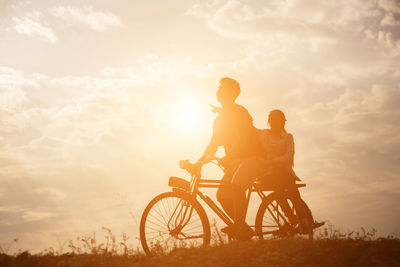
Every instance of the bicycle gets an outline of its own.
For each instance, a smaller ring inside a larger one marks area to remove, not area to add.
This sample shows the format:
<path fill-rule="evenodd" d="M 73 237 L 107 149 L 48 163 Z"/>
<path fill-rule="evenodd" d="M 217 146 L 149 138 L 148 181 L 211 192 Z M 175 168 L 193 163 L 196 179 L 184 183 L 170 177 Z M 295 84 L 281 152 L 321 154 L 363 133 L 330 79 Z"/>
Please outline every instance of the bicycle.
<path fill-rule="evenodd" d="M 180 161 L 180 167 L 188 171 L 191 175 L 190 181 L 174 176 L 169 177 L 168 185 L 172 187 L 172 191 L 163 193 L 152 199 L 146 207 L 142 215 L 140 225 L 140 238 L 142 246 L 147 255 L 159 249 L 165 252 L 180 247 L 196 247 L 209 244 L 211 236 L 210 225 L 207 215 L 203 207 L 197 199 L 197 196 L 205 202 L 216 214 L 221 220 L 229 226 L 233 224 L 231 218 L 209 197 L 203 194 L 199 189 L 202 188 L 217 188 L 221 187 L 221 180 L 205 179 L 193 175 L 190 171 L 190 161 Z M 251 195 L 254 191 L 262 199 L 256 215 L 255 224 L 250 226 L 254 228 L 254 233 L 259 239 L 270 238 L 279 238 L 298 235 L 304 235 L 306 238 L 313 239 L 313 226 L 305 233 L 301 233 L 298 228 L 291 225 L 288 218 L 283 211 L 279 203 L 277 193 L 271 188 L 263 186 L 259 181 L 255 181 L 246 194 L 247 208 Z M 289 197 L 286 197 L 292 213 L 297 213 Z M 223 169 L 214 158 L 211 162 L 216 164 Z M 305 187 L 305 184 L 296 184 L 297 187 Z M 273 191 L 266 195 L 264 191 Z"/>

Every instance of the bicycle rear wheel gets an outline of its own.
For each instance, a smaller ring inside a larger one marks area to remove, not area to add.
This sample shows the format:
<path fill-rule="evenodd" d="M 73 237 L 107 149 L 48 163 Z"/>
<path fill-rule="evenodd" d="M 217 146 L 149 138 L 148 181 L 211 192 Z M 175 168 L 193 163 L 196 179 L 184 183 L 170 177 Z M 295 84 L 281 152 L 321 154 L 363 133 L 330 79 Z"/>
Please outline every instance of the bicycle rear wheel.
<path fill-rule="evenodd" d="M 256 235 L 261 239 L 274 239 L 288 237 L 292 237 L 297 236 L 309 239 L 313 239 L 313 230 L 311 229 L 305 233 L 301 233 L 298 227 L 292 226 L 289 221 L 282 209 L 277 199 L 277 195 L 274 191 L 266 197 L 261 203 L 256 216 L 255 229 Z M 297 216 L 295 209 L 291 200 L 287 199 L 288 203 L 293 215 Z M 301 205 L 307 206 L 305 202 L 301 200 L 302 201 Z"/>
<path fill-rule="evenodd" d="M 140 238 L 143 249 L 148 254 L 167 253 L 176 248 L 198 247 L 210 243 L 210 225 L 206 214 L 204 210 L 197 200 L 193 198 L 185 192 L 173 191 L 175 192 L 167 192 L 159 195 L 150 201 L 143 213 L 140 224 Z"/>

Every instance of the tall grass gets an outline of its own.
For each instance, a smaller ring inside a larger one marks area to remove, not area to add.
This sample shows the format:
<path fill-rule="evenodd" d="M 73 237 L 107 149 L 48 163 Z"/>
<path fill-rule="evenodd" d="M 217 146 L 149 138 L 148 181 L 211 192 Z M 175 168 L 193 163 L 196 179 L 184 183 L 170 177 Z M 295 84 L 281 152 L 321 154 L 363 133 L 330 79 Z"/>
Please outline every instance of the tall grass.
<path fill-rule="evenodd" d="M 132 240 L 124 233 L 117 237 L 108 227 L 101 227 L 105 236 L 100 239 L 95 232 L 64 242 L 58 242 L 59 249 L 51 247 L 35 254 L 31 254 L 27 251 L 20 251 L 12 255 L 8 255 L 8 250 L 17 243 L 17 239 L 13 240 L 6 246 L 0 248 L 0 266 L 116 266 L 130 266 L 134 264 L 140 266 L 158 266 L 167 265 L 186 266 L 190 265 L 199 266 L 265 266 L 266 264 L 274 266 L 301 265 L 335 266 L 358 265 L 371 265 L 400 266 L 400 240 L 398 236 L 394 235 L 383 237 L 378 235 L 376 229 L 372 228 L 368 230 L 362 227 L 358 230 L 344 232 L 330 224 L 315 232 L 315 241 L 290 238 L 258 241 L 255 239 L 248 242 L 230 242 L 226 235 L 220 232 L 214 219 L 211 225 L 212 229 L 211 245 L 203 248 L 167 249 L 161 244 L 156 248 L 158 256 L 149 257 L 144 255 L 139 245 L 134 246 Z"/>

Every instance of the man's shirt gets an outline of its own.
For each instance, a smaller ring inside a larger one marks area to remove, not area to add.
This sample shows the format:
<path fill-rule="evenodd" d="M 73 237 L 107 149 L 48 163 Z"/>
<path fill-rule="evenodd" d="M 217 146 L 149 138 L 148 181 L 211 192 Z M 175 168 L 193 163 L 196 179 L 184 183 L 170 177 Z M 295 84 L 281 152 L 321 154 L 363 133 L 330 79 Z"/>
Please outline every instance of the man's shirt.
<path fill-rule="evenodd" d="M 258 134 L 256 129 L 253 125 L 253 119 L 247 110 L 247 109 L 242 106 L 235 103 L 231 106 L 222 108 L 222 111 L 214 121 L 213 130 L 212 142 L 218 146 L 223 146 L 225 151 L 226 156 L 233 160 L 246 158 L 263 156 L 264 150 L 262 143 L 259 140 Z"/>

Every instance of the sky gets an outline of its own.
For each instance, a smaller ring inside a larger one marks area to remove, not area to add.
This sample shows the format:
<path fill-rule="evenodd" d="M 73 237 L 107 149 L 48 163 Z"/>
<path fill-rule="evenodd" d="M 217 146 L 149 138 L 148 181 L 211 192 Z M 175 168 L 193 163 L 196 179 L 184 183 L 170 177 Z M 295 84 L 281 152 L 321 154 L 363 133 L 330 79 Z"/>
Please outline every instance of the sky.
<path fill-rule="evenodd" d="M 167 185 L 169 176 L 190 177 L 177 166 L 180 159 L 196 160 L 202 153 L 210 137 L 214 116 L 208 104 L 217 105 L 215 94 L 220 78 L 227 76 L 236 79 L 241 84 L 241 93 L 237 101 L 249 110 L 258 129 L 266 128 L 268 112 L 276 108 L 283 110 L 287 118 L 286 130 L 294 135 L 296 149 L 295 171 L 308 186 L 300 191 L 317 220 L 325 220 L 344 231 L 375 227 L 381 235 L 400 233 L 400 89 L 400 2 L 395 0 L 340 0 L 336 1 L 294 0 L 249 1 L 241 0 L 187 1 L 102 1 L 45 0 L 31 1 L 0 0 L 0 244 L 3 248 L 15 238 L 19 240 L 12 249 L 27 249 L 36 252 L 52 246 L 57 249 L 66 241 L 108 227 L 118 236 L 125 232 L 136 243 L 138 235 L 138 222 L 147 203 L 157 194 L 170 190 Z M 219 178 L 222 173 L 215 168 L 207 166 L 202 174 Z M 251 223 L 251 216 L 257 204 L 253 204 L 248 218 Z M 215 191 L 207 191 L 214 198 Z"/>

